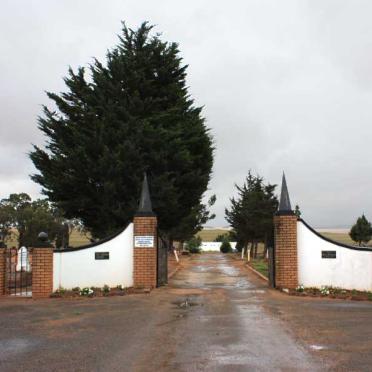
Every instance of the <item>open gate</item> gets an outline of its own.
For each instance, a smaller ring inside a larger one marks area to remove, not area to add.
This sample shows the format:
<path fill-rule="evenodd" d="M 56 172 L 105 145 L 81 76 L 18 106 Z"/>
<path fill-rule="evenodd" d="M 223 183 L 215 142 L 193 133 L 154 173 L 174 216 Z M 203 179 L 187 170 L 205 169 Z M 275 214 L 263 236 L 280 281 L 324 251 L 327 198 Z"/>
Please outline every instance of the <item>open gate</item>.
<path fill-rule="evenodd" d="M 7 295 L 23 297 L 32 297 L 32 259 L 31 248 L 21 247 L 20 249 L 12 248 L 6 248 L 6 259 L 5 282 L 5 291 Z"/>
<path fill-rule="evenodd" d="M 158 233 L 157 255 L 157 287 L 159 287 L 167 284 L 168 280 L 168 247 L 166 243 L 161 237 Z"/>

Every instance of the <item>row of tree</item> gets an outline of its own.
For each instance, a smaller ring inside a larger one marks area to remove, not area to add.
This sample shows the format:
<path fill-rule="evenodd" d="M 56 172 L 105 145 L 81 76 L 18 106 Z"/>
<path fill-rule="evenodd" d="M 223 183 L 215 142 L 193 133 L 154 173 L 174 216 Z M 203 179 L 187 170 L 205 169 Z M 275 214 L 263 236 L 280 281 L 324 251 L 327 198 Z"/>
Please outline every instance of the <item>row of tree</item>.
<path fill-rule="evenodd" d="M 232 240 L 236 240 L 238 250 L 245 249 L 251 244 L 253 257 L 257 256 L 257 247 L 258 243 L 264 243 L 265 247 L 264 253 L 265 255 L 268 244 L 273 244 L 273 216 L 278 207 L 278 200 L 275 194 L 276 185 L 269 184 L 265 184 L 262 177 L 255 175 L 249 172 L 242 187 L 237 185 L 238 197 L 231 199 L 231 207 L 225 210 L 226 219 L 233 229 L 229 234 L 221 235 L 216 238 L 216 241 Z M 367 244 L 372 238 L 372 225 L 363 214 L 351 228 L 349 235 L 359 246 Z M 297 204 L 293 213 L 299 217 L 301 213 Z"/>
<path fill-rule="evenodd" d="M 0 242 L 9 243 L 10 241 L 17 242 L 18 247 L 23 246 L 36 246 L 38 234 L 42 231 L 47 232 L 50 240 L 59 248 L 68 247 L 71 232 L 74 228 L 81 230 L 83 229 L 79 220 L 74 219 L 70 220 L 66 220 L 59 209 L 53 206 L 45 199 L 39 199 L 32 201 L 29 195 L 24 192 L 19 194 L 11 194 L 8 198 L 0 199 Z"/>

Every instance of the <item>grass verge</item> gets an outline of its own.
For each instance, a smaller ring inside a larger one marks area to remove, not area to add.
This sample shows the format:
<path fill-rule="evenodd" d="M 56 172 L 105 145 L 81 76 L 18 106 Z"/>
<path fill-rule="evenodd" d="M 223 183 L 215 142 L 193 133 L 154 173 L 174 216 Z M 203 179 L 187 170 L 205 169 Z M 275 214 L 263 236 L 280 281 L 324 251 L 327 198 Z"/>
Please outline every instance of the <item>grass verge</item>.
<path fill-rule="evenodd" d="M 262 259 L 254 259 L 249 262 L 249 265 L 255 269 L 257 271 L 263 275 L 267 278 L 268 278 L 268 263 L 266 260 Z"/>

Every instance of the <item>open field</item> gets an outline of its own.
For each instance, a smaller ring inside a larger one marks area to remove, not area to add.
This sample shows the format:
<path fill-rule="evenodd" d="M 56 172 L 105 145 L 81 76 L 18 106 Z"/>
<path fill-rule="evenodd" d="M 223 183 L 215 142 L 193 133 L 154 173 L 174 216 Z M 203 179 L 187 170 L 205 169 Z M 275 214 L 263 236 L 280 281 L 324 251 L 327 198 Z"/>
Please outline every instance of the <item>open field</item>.
<path fill-rule="evenodd" d="M 335 230 L 330 229 L 327 232 L 326 229 L 321 229 L 319 232 L 324 236 L 332 240 L 345 244 L 352 245 L 356 245 L 351 239 L 346 231 L 338 232 Z M 214 241 L 218 235 L 227 234 L 230 230 L 223 228 L 208 228 L 201 231 L 196 235 L 201 237 L 202 241 Z M 90 234 L 83 234 L 76 230 L 74 230 L 71 235 L 70 240 L 70 245 L 73 247 L 78 247 L 90 243 Z M 17 246 L 16 231 L 11 238 L 7 242 L 7 246 L 12 247 Z M 372 242 L 370 242 L 368 246 L 372 246 Z"/>
<path fill-rule="evenodd" d="M 338 232 L 338 229 L 319 229 L 319 233 L 324 236 L 332 240 L 345 244 L 351 245 L 355 245 L 355 244 L 350 237 L 346 229 L 340 229 L 340 232 Z M 201 231 L 197 235 L 201 237 L 202 241 L 214 241 L 218 235 L 228 233 L 229 230 L 225 229 L 218 228 L 214 229 L 213 228 L 209 228 Z"/>
<path fill-rule="evenodd" d="M 214 229 L 208 228 L 209 229 L 204 229 L 198 233 L 197 234 L 202 240 L 203 241 L 214 241 L 217 237 L 218 236 L 224 234 L 228 234 L 229 232 L 229 230 L 228 229 L 224 229 L 218 228 Z"/>
<path fill-rule="evenodd" d="M 91 237 L 89 233 L 85 235 L 81 233 L 77 230 L 73 230 L 70 237 L 70 246 L 74 247 L 78 247 L 90 243 L 89 237 Z M 17 231 L 15 229 L 12 234 L 10 238 L 6 242 L 6 244 L 9 248 L 14 247 L 18 247 L 17 235 L 18 235 Z"/>
<path fill-rule="evenodd" d="M 326 232 L 321 232 L 322 235 L 332 240 L 346 244 L 351 245 L 356 245 L 356 243 L 352 241 L 352 240 L 348 234 L 349 233 L 344 233 Z"/>

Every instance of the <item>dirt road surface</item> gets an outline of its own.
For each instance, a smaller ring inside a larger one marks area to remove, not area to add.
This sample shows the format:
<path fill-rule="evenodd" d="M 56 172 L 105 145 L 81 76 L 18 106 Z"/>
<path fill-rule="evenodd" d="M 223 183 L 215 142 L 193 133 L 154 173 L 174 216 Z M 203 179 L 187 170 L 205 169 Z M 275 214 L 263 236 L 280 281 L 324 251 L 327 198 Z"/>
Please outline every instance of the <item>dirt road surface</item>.
<path fill-rule="evenodd" d="M 247 270 L 240 261 L 222 254 L 203 254 L 192 257 L 174 277 L 167 286 L 146 294 L 117 297 L 85 299 L 15 300 L 5 299 L 0 301 L 0 371 L 318 371 L 336 370 L 345 371 L 369 371 L 372 365 L 372 303 L 321 299 L 308 299 L 292 297 L 267 289 L 266 283 Z"/>

